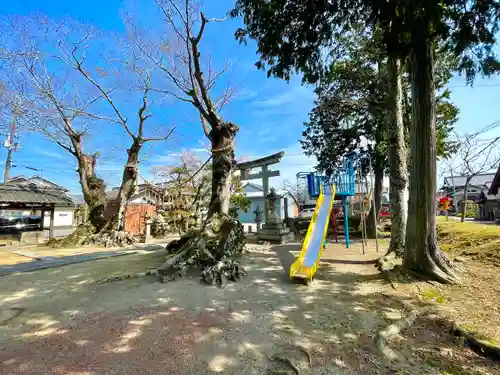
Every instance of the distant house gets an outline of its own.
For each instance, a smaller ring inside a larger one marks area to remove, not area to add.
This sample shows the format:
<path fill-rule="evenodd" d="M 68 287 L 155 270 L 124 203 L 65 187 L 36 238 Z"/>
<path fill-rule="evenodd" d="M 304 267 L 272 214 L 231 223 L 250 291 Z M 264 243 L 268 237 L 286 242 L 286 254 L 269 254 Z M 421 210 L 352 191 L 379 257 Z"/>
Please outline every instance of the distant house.
<path fill-rule="evenodd" d="M 500 164 L 494 176 L 489 189 L 488 192 L 489 195 L 499 196 L 500 184 Z"/>
<path fill-rule="evenodd" d="M 255 221 L 255 211 L 259 208 L 263 213 L 264 209 L 264 194 L 262 185 L 249 182 L 246 182 L 242 184 L 243 193 L 251 202 L 249 210 L 245 212 L 241 210 L 238 211 L 238 216 L 246 232 L 256 232 L 257 228 Z M 298 208 L 293 199 L 292 195 L 285 190 L 276 190 L 276 192 L 280 197 L 276 205 L 276 216 L 284 220 L 287 217 L 298 217 Z M 264 215 L 262 212 L 261 216 L 262 220 L 261 225 L 264 221 Z"/>
<path fill-rule="evenodd" d="M 130 204 L 151 204 L 156 205 L 162 202 L 163 197 L 164 193 L 162 188 L 149 184 L 141 184 L 136 186 L 136 189 L 132 195 L 129 199 L 127 203 Z M 116 187 L 106 193 L 107 204 L 113 204 L 117 200 L 119 191 L 119 187 Z"/>
<path fill-rule="evenodd" d="M 25 176 L 16 176 L 9 180 L 5 185 L 12 186 L 34 186 L 43 189 L 49 189 L 53 191 L 59 192 L 68 199 L 74 201 L 68 193 L 67 195 L 68 190 L 60 186 L 53 182 L 38 176 L 27 177 Z M 54 227 L 69 227 L 73 226 L 75 205 L 73 201 L 73 205 L 68 207 L 68 205 L 55 206 L 54 221 Z M 4 211 L 0 212 L 0 216 L 23 215 L 40 215 L 40 212 L 27 211 L 17 212 L 9 211 L 9 212 Z M 45 212 L 43 220 L 43 227 L 48 229 L 50 225 L 50 212 Z"/>
<path fill-rule="evenodd" d="M 491 173 L 479 174 L 473 177 L 472 178 L 467 189 L 467 201 L 475 201 L 479 199 L 482 192 L 486 195 L 486 201 L 484 205 L 485 214 L 488 219 L 493 220 L 495 211 L 497 206 L 497 202 L 495 194 L 491 194 L 491 190 L 494 184 L 496 174 L 499 174 L 497 170 L 497 173 Z M 454 205 L 458 207 L 465 197 L 465 187 L 467 176 L 444 177 L 443 189 L 444 193 L 455 200 Z M 497 182 L 499 178 L 497 177 Z"/>
<path fill-rule="evenodd" d="M 486 173 L 484 174 L 479 174 L 473 177 L 470 182 L 469 185 L 468 195 L 471 194 L 471 197 L 476 197 L 481 193 L 481 189 L 488 190 L 491 185 L 495 175 L 494 173 Z M 462 189 L 462 195 L 465 188 L 467 176 L 449 176 L 444 178 L 442 190 L 451 197 L 455 189 L 455 195 L 457 191 Z M 456 201 L 460 201 L 458 197 Z"/>

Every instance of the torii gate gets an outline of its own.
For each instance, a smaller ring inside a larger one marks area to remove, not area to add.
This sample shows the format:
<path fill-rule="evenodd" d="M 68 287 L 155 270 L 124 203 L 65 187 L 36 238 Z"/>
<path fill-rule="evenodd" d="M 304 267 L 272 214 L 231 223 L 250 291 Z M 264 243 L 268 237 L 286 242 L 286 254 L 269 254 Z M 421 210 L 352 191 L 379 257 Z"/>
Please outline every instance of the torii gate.
<path fill-rule="evenodd" d="M 261 178 L 262 180 L 264 199 L 264 221 L 268 223 L 268 202 L 266 198 L 269 193 L 269 178 L 280 176 L 280 170 L 269 170 L 268 166 L 270 165 L 279 163 L 283 157 L 285 153 L 282 151 L 263 158 L 237 164 L 235 168 L 241 171 L 241 180 L 253 180 Z M 257 173 L 250 173 L 253 168 L 261 168 L 261 171 Z"/>

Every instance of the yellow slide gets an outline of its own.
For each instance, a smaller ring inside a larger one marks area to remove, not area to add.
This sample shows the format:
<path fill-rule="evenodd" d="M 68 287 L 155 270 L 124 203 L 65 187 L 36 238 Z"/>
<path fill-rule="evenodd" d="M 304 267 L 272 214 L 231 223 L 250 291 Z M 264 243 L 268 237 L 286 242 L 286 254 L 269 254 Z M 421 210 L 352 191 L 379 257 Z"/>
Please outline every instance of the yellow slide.
<path fill-rule="evenodd" d="M 290 269 L 290 279 L 295 278 L 303 279 L 310 282 L 317 270 L 321 257 L 329 223 L 335 195 L 335 185 L 332 185 L 330 192 L 324 192 L 322 186 L 320 189 L 320 194 L 304 241 L 298 259 L 292 265 Z"/>

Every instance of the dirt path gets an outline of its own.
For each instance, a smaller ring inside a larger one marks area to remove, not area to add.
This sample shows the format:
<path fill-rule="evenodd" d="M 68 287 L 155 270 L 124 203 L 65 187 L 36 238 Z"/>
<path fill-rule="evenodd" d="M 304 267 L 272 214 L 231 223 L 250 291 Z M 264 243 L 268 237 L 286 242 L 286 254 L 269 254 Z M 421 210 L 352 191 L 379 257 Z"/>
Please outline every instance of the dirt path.
<path fill-rule="evenodd" d="M 378 255 L 371 251 L 365 256 L 360 255 L 359 245 L 347 251 L 340 245 L 329 245 L 315 281 L 308 287 L 288 282 L 286 270 L 299 250 L 298 246 L 289 245 L 268 249 L 253 245 L 243 261 L 249 273 L 247 278 L 224 289 L 200 286 L 196 279 L 186 279 L 168 284 L 161 284 L 147 278 L 127 280 L 119 283 L 95 284 L 96 280 L 113 273 L 133 272 L 158 264 L 165 255 L 161 253 L 141 254 L 74 265 L 27 274 L 12 275 L 3 278 L 0 293 L 0 348 L 0 362 L 3 374 L 64 374 L 68 375 L 147 374 L 268 374 L 271 369 L 302 375 L 315 374 L 497 374 L 493 364 L 456 347 L 437 325 L 430 334 L 428 326 L 434 322 L 421 320 L 406 334 L 397 338 L 393 346 L 395 357 L 391 362 L 376 351 L 373 338 L 380 329 L 401 317 L 403 301 L 391 294 L 391 288 L 380 278 L 371 262 Z M 286 358 L 290 361 L 270 361 L 269 356 Z M 465 372 L 451 372 L 457 362 Z"/>

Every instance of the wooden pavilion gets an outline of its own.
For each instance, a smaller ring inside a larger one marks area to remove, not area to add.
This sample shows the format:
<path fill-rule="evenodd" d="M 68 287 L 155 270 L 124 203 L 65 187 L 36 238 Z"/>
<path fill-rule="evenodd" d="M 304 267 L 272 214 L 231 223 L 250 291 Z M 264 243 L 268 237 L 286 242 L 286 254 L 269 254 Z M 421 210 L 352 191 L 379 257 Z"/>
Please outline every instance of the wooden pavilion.
<path fill-rule="evenodd" d="M 37 210 L 41 211 L 41 218 L 43 219 L 46 211 L 50 212 L 50 221 L 49 238 L 54 238 L 54 217 L 55 207 L 68 206 L 74 206 L 74 202 L 63 190 L 59 189 L 38 186 L 34 184 L 24 185 L 7 184 L 0 184 L 0 208 L 6 210 Z M 40 230 L 43 230 L 43 220 L 40 221 Z"/>

